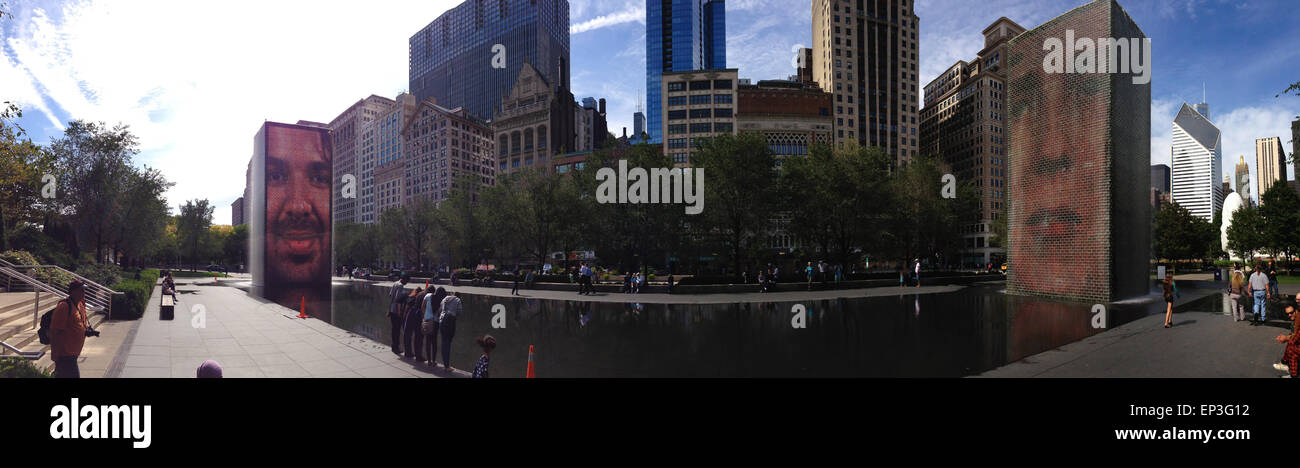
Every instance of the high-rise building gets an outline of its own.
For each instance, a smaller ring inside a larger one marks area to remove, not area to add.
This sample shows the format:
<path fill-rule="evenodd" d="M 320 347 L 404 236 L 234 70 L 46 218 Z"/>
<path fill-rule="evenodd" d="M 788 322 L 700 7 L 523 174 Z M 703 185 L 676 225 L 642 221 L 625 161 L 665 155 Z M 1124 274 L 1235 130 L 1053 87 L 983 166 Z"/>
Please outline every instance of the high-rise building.
<path fill-rule="evenodd" d="M 1235 193 L 1235 190 L 1232 189 L 1232 179 L 1231 175 L 1224 175 L 1224 179 L 1222 185 L 1222 191 L 1225 195 L 1225 197 L 1230 194 Z"/>
<path fill-rule="evenodd" d="M 1172 200 L 1196 216 L 1211 222 L 1214 212 L 1221 209 L 1224 197 L 1218 177 L 1222 172 L 1221 139 L 1220 130 L 1200 113 L 1184 102 L 1173 123 L 1171 155 L 1172 167 Z"/>
<path fill-rule="evenodd" d="M 1169 165 L 1160 164 L 1151 166 L 1150 175 L 1152 196 L 1151 197 L 1151 205 L 1154 212 L 1159 210 L 1162 205 L 1170 199 L 1171 174 Z"/>
<path fill-rule="evenodd" d="M 466 0 L 440 16 L 409 39 L 409 89 L 419 103 L 432 96 L 441 107 L 464 107 L 476 118 L 486 121 L 491 119 L 525 63 L 532 64 L 548 83 L 570 90 L 570 41 L 569 2 L 565 0 Z"/>
<path fill-rule="evenodd" d="M 738 74 L 737 69 L 722 69 L 679 72 L 666 72 L 662 74 L 661 102 L 659 107 L 665 111 L 661 132 L 665 139 L 664 154 L 671 156 L 676 166 L 689 166 L 690 157 L 698 148 L 702 140 L 723 133 L 735 134 L 735 102 Z"/>
<path fill-rule="evenodd" d="M 662 77 L 664 73 L 697 70 L 726 69 L 726 39 L 725 0 L 646 0 L 647 129 L 652 143 L 663 143 Z"/>
<path fill-rule="evenodd" d="M 822 88 L 835 96 L 835 142 L 840 148 L 853 141 L 862 146 L 879 147 L 894 158 L 896 164 L 904 164 L 918 154 L 918 115 L 919 19 L 913 11 L 914 2 L 906 0 L 881 0 L 857 3 L 839 0 L 813 0 L 812 4 L 813 76 Z"/>
<path fill-rule="evenodd" d="M 813 67 L 813 56 L 814 52 L 812 48 L 801 48 L 798 52 L 798 59 L 796 69 L 795 80 L 805 83 L 810 83 L 816 85 L 816 80 Z"/>
<path fill-rule="evenodd" d="M 231 226 L 237 226 L 246 224 L 245 213 L 245 198 L 240 197 L 231 204 L 232 214 L 232 219 Z"/>
<path fill-rule="evenodd" d="M 357 209 L 356 209 L 362 187 L 362 172 L 359 167 L 358 150 L 361 145 L 360 130 L 364 124 L 373 121 L 379 113 L 393 105 L 394 101 L 380 96 L 372 95 L 354 103 L 329 123 L 334 151 L 333 172 L 334 222 L 358 222 Z M 343 182 L 346 175 L 351 175 L 355 185 L 350 193 L 351 197 L 344 197 Z"/>
<path fill-rule="evenodd" d="M 469 176 L 473 185 L 466 187 L 472 200 L 477 200 L 478 188 L 495 186 L 497 157 L 494 148 L 493 130 L 489 125 L 462 108 L 449 109 L 436 104 L 431 99 L 420 102 L 402 131 L 403 139 L 408 148 L 408 158 L 405 200 L 424 199 L 440 202 L 448 198 L 452 189 L 457 187 L 461 176 Z M 564 99 L 571 102 L 571 96 Z"/>
<path fill-rule="evenodd" d="M 407 184 L 408 164 L 410 146 L 404 141 L 403 130 L 415 115 L 417 104 L 415 97 L 408 93 L 402 93 L 395 98 L 395 103 L 377 115 L 375 124 L 376 156 L 374 171 L 374 213 L 377 218 L 387 209 L 403 206 L 409 188 Z"/>
<path fill-rule="evenodd" d="M 608 137 L 608 131 L 605 110 L 605 99 L 598 100 L 589 97 L 583 99 L 582 103 L 574 107 L 573 118 L 576 135 L 572 148 L 572 152 L 588 152 L 597 150 L 603 147 Z"/>
<path fill-rule="evenodd" d="M 1256 192 L 1261 198 L 1261 205 L 1263 195 L 1276 183 L 1280 182 L 1285 184 L 1287 180 L 1286 153 L 1280 137 L 1256 138 Z"/>
<path fill-rule="evenodd" d="M 646 118 L 644 113 L 640 111 L 634 113 L 634 126 L 633 124 L 634 137 L 639 137 L 646 133 Z"/>
<path fill-rule="evenodd" d="M 1003 16 L 983 30 L 984 47 L 971 62 L 959 61 L 924 87 L 925 105 L 920 112 L 919 146 L 921 153 L 940 156 L 952 169 L 960 181 L 972 181 L 980 201 L 980 212 L 971 214 L 962 227 L 965 246 L 961 264 L 984 265 L 990 263 L 1001 263 L 1006 251 L 992 242 L 992 223 L 1004 213 L 1006 198 L 1006 149 L 1005 134 L 1006 84 L 1003 60 L 1006 54 L 1006 43 L 1026 29 Z"/>
<path fill-rule="evenodd" d="M 1135 38 L 1140 45 L 1146 36 L 1115 0 L 1096 0 L 1073 9 L 1010 40 L 1006 50 L 1007 101 L 1008 294 L 1062 297 L 1082 301 L 1109 302 L 1149 294 L 1150 224 L 1150 138 L 1151 84 L 1137 84 L 1130 73 L 1056 73 L 1044 66 L 1047 41 L 1070 37 L 1091 38 Z M 1172 190 L 1178 190 L 1176 174 Z"/>
<path fill-rule="evenodd" d="M 1244 154 L 1239 157 L 1239 162 L 1235 167 L 1234 178 L 1235 182 L 1234 184 L 1235 190 L 1242 199 L 1243 203 L 1248 206 L 1252 204 L 1251 192 L 1253 193 L 1250 175 L 1249 165 L 1244 162 Z"/>
<path fill-rule="evenodd" d="M 565 89 L 552 85 L 530 64 L 524 64 L 508 95 L 504 96 L 491 125 L 497 139 L 495 163 L 498 173 L 509 173 L 525 168 L 540 167 L 549 168 L 551 157 L 571 150 L 575 146 L 574 105 L 572 94 Z"/>

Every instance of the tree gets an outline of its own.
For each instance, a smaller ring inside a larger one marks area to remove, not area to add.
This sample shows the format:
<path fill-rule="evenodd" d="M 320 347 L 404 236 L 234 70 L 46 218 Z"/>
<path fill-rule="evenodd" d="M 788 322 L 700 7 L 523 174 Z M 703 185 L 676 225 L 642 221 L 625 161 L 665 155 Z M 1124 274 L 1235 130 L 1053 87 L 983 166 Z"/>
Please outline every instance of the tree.
<path fill-rule="evenodd" d="M 890 183 L 891 191 L 895 197 L 888 231 L 885 242 L 893 246 L 894 255 L 907 264 L 911 259 L 936 258 L 951 264 L 953 258 L 958 258 L 957 252 L 963 248 L 962 227 L 979 219 L 980 201 L 970 181 L 958 184 L 952 198 L 944 197 L 943 177 L 949 172 L 935 156 L 922 156 L 913 159 L 907 166 L 896 170 Z"/>
<path fill-rule="evenodd" d="M 823 255 L 830 256 L 842 263 L 854 263 L 853 253 L 854 247 L 863 247 L 864 253 L 879 246 L 879 235 L 883 230 L 891 203 L 888 180 L 889 158 L 878 148 L 853 147 L 847 150 L 834 151 L 829 145 L 818 145 L 813 147 L 808 156 L 786 158 L 780 170 L 782 211 L 788 214 L 787 232 L 818 246 Z"/>
<path fill-rule="evenodd" d="M 1275 257 L 1281 257 L 1285 254 L 1300 251 L 1300 198 L 1288 184 L 1278 182 L 1272 185 L 1261 197 L 1260 213 L 1264 220 L 1264 227 L 1263 232 L 1266 249 Z"/>
<path fill-rule="evenodd" d="M 377 229 L 374 225 L 346 222 L 335 224 L 334 235 L 335 263 L 342 265 L 363 265 L 368 266 L 373 265 L 380 256 L 380 251 L 378 247 L 378 241 L 381 237 L 377 235 Z"/>
<path fill-rule="evenodd" d="M 757 243 L 766 240 L 766 230 L 774 213 L 777 177 L 774 169 L 775 159 L 763 135 L 755 133 L 743 133 L 738 135 L 723 134 L 707 139 L 692 157 L 694 167 L 704 170 L 704 190 L 705 210 L 698 217 L 698 224 L 704 231 L 719 240 L 724 249 L 728 250 L 734 272 L 743 271 Z M 689 219 L 692 224 L 696 224 L 696 219 Z"/>
<path fill-rule="evenodd" d="M 123 182 L 122 208 L 117 212 L 118 216 L 113 221 L 113 232 L 110 233 L 112 241 L 113 258 L 119 261 L 136 259 L 154 248 L 164 234 L 170 210 L 164 197 L 165 190 L 173 185 L 165 179 L 159 171 L 146 167 L 142 169 L 130 169 Z"/>
<path fill-rule="evenodd" d="M 1230 226 L 1227 232 L 1229 250 L 1236 253 L 1246 262 L 1250 262 L 1254 257 L 1254 253 L 1265 248 L 1267 241 L 1265 234 L 1265 222 L 1259 208 L 1253 207 L 1242 207 L 1233 213 Z"/>
<path fill-rule="evenodd" d="M 102 123 L 92 123 L 76 120 L 69 123 L 62 137 L 51 141 L 50 150 L 58 160 L 58 209 L 69 216 L 77 228 L 79 244 L 93 248 L 96 262 L 105 260 L 105 247 L 112 243 L 116 223 L 122 215 L 121 211 L 126 204 L 126 181 L 132 173 L 131 158 L 138 153 L 138 140 L 124 124 L 110 128 Z"/>
<path fill-rule="evenodd" d="M 201 257 L 206 253 L 210 235 L 210 228 L 215 207 L 206 199 L 189 200 L 181 207 L 179 216 L 177 220 L 177 234 L 181 256 L 189 260 L 192 270 Z"/>
<path fill-rule="evenodd" d="M 1218 231 L 1209 221 L 1194 215 L 1176 202 L 1163 205 L 1156 216 L 1156 234 L 1154 248 L 1156 257 L 1176 261 L 1206 258 L 1214 254 L 1212 250 Z"/>
<path fill-rule="evenodd" d="M 436 207 L 431 200 L 422 198 L 403 206 L 386 209 L 380 216 L 379 228 L 382 236 L 389 244 L 397 248 L 399 256 L 407 267 L 422 267 L 427 246 L 431 241 L 436 222 Z"/>
<path fill-rule="evenodd" d="M 249 226 L 245 224 L 233 226 L 221 247 L 223 260 L 228 265 L 245 265 L 248 253 L 249 243 Z"/>

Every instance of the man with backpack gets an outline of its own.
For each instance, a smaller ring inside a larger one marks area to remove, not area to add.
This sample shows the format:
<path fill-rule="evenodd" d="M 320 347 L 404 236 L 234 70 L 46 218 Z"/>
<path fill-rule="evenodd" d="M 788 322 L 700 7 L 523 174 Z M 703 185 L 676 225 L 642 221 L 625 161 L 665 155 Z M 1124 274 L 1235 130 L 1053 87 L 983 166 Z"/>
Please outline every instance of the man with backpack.
<path fill-rule="evenodd" d="M 74 280 L 68 284 L 68 297 L 57 304 L 50 314 L 49 336 L 51 343 L 52 355 L 55 365 L 55 378 L 80 378 L 78 361 L 87 336 L 98 336 L 100 333 L 88 327 L 86 307 L 84 300 L 84 284 L 79 280 Z"/>

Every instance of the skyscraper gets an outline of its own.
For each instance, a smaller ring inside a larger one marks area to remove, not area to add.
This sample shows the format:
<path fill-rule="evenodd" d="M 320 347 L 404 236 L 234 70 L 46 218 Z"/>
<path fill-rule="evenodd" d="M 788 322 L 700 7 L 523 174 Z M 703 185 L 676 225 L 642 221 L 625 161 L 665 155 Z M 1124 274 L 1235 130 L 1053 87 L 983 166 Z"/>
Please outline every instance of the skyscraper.
<path fill-rule="evenodd" d="M 983 30 L 985 41 L 982 49 L 971 62 L 959 61 L 924 87 L 925 106 L 920 113 L 920 150 L 926 154 L 938 155 L 953 168 L 960 181 L 973 181 L 981 207 L 962 224 L 964 248 L 962 263 L 981 265 L 1000 262 L 1006 250 L 993 244 L 993 221 L 1003 215 L 1005 207 L 1006 153 L 1004 125 L 1006 98 L 1004 63 L 1006 44 L 1010 39 L 1024 32 L 1025 28 L 1003 16 Z"/>
<path fill-rule="evenodd" d="M 1071 10 L 1010 40 L 1005 61 L 1007 82 L 1008 190 L 1008 294 L 1039 295 L 1102 302 L 1149 294 L 1150 222 L 1150 142 L 1151 84 L 1137 84 L 1128 73 L 1054 73 L 1044 67 L 1044 42 L 1065 37 L 1136 38 L 1140 44 L 1145 35 L 1115 0 L 1096 0 Z"/>
<path fill-rule="evenodd" d="M 1184 102 L 1173 123 L 1172 142 L 1172 187 L 1173 201 L 1208 221 L 1212 220 L 1214 212 L 1221 209 L 1224 197 L 1218 177 L 1222 172 L 1221 139 L 1220 130 L 1200 113 Z"/>
<path fill-rule="evenodd" d="M 454 8 L 445 12 L 409 39 L 409 89 L 419 103 L 433 97 L 438 105 L 447 108 L 463 107 L 474 117 L 485 121 L 492 119 L 498 106 L 518 76 L 524 62 L 532 64 L 547 82 L 570 90 L 570 45 L 569 4 L 567 0 L 467 0 Z"/>
<path fill-rule="evenodd" d="M 1256 192 L 1261 198 L 1277 181 L 1285 184 L 1287 180 L 1286 155 L 1280 137 L 1256 138 Z"/>
<path fill-rule="evenodd" d="M 634 114 L 634 139 L 639 138 L 642 134 L 646 132 L 646 118 L 644 112 L 639 111 Z"/>
<path fill-rule="evenodd" d="M 813 76 L 823 90 L 834 94 L 835 142 L 839 148 L 852 141 L 862 146 L 880 147 L 902 165 L 918 153 L 918 107 L 919 19 L 913 12 L 913 2 L 906 0 L 882 0 L 857 3 L 834 0 L 812 0 Z"/>
<path fill-rule="evenodd" d="M 333 174 L 334 222 L 358 222 L 357 204 L 363 185 L 369 186 L 372 181 L 363 181 L 359 158 L 359 149 L 361 145 L 361 129 L 367 123 L 373 121 L 378 114 L 393 105 L 394 101 L 380 96 L 372 95 L 351 105 L 329 124 L 334 151 Z M 344 181 L 350 174 L 353 185 L 348 197 L 344 196 Z"/>
<path fill-rule="evenodd" d="M 1244 162 L 1244 155 L 1239 156 L 1239 163 L 1235 166 L 1234 181 L 1234 190 L 1238 193 L 1242 200 L 1246 205 L 1250 205 L 1252 201 L 1250 195 L 1252 191 L 1251 186 L 1250 173 L 1248 164 Z"/>
<path fill-rule="evenodd" d="M 666 72 L 674 72 L 726 68 L 725 29 L 725 0 L 646 0 L 646 14 L 647 120 L 646 129 L 653 143 L 662 143 L 662 75 Z"/>

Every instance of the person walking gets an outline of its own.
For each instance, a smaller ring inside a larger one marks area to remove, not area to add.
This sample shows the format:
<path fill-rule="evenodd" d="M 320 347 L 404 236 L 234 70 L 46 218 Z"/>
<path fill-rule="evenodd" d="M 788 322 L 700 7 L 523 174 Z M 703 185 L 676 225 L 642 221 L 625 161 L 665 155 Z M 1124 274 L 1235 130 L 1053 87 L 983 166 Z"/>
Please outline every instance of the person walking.
<path fill-rule="evenodd" d="M 1253 297 L 1253 319 L 1252 324 L 1255 325 L 1262 323 L 1267 319 L 1267 301 L 1271 296 L 1269 290 L 1269 280 L 1262 263 L 1257 263 L 1249 279 L 1249 289 Z"/>
<path fill-rule="evenodd" d="M 585 280 L 588 295 L 594 295 L 595 291 L 594 286 L 594 281 L 595 271 L 594 267 L 589 266 L 586 273 Z"/>
<path fill-rule="evenodd" d="M 434 291 L 427 292 L 424 301 L 421 330 L 425 338 L 425 362 L 430 366 L 436 366 L 436 359 L 438 348 L 439 323 L 438 319 L 441 309 L 441 302 L 447 295 L 445 288 L 439 287 Z"/>
<path fill-rule="evenodd" d="M 512 295 L 518 295 L 518 291 L 520 280 L 521 270 L 517 267 L 513 275 L 512 291 Z"/>
<path fill-rule="evenodd" d="M 480 346 L 483 352 L 473 369 L 471 376 L 473 378 L 489 378 L 489 371 L 490 355 L 496 346 L 496 339 L 490 335 L 485 335 L 476 339 L 476 343 Z"/>
<path fill-rule="evenodd" d="M 391 334 L 392 352 L 401 356 L 401 341 L 404 319 L 403 314 L 406 296 L 403 292 L 405 291 L 405 286 L 409 280 L 406 274 L 403 274 L 399 281 L 394 283 L 389 292 L 390 299 L 389 312 L 386 314 L 390 321 L 391 329 Z"/>
<path fill-rule="evenodd" d="M 79 280 L 72 280 L 68 286 L 68 297 L 58 302 L 51 314 L 50 332 L 51 352 L 55 367 L 54 377 L 59 378 L 80 378 L 78 360 L 87 337 L 98 336 L 98 332 L 90 329 L 87 323 L 86 305 L 84 299 L 84 283 Z"/>
<path fill-rule="evenodd" d="M 1245 285 L 1246 282 L 1243 274 L 1235 265 L 1230 275 L 1229 290 L 1230 305 L 1235 323 L 1245 319 L 1245 308 L 1241 303 L 1241 299 L 1246 290 Z"/>
<path fill-rule="evenodd" d="M 442 300 L 439 318 L 439 330 L 442 340 L 441 347 L 444 369 L 450 372 L 451 368 L 449 362 L 450 358 L 451 342 L 455 334 L 456 322 L 461 311 L 462 305 L 461 300 L 454 291 L 448 291 L 446 297 Z"/>
<path fill-rule="evenodd" d="M 921 265 L 918 258 L 916 259 L 914 269 L 914 277 L 917 289 L 921 286 L 920 283 L 920 275 Z"/>
<path fill-rule="evenodd" d="M 1164 328 L 1170 328 L 1172 325 L 1172 305 L 1175 299 L 1176 292 L 1172 273 L 1167 273 L 1163 283 L 1163 297 L 1166 303 L 1166 317 L 1164 325 Z"/>
<path fill-rule="evenodd" d="M 421 332 L 422 306 L 422 299 L 426 292 L 420 288 L 416 288 L 407 296 L 403 325 L 403 343 L 405 350 L 405 357 L 412 358 L 418 361 L 422 361 L 423 336 Z"/>
<path fill-rule="evenodd" d="M 811 285 L 813 280 L 814 270 L 811 261 L 807 263 L 805 270 L 807 281 L 807 290 L 810 291 L 811 289 Z"/>

